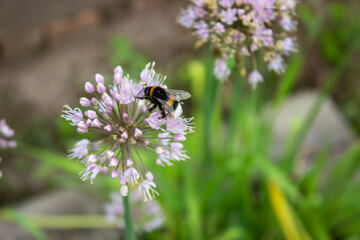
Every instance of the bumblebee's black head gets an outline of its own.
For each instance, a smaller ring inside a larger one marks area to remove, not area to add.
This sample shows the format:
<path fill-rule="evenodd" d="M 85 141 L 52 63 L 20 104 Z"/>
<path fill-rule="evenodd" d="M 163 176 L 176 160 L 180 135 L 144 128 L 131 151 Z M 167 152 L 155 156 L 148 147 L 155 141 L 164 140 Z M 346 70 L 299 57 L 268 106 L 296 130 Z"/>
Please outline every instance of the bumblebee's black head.
<path fill-rule="evenodd" d="M 152 87 L 146 87 L 144 90 L 144 97 L 146 98 L 150 98 L 150 92 Z"/>

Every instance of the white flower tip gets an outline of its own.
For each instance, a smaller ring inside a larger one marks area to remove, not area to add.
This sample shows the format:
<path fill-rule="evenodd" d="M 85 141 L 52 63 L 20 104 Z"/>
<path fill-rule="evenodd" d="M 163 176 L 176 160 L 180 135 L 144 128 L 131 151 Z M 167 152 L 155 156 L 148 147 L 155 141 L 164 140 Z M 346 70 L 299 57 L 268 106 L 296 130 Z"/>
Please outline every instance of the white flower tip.
<path fill-rule="evenodd" d="M 120 190 L 120 194 L 124 197 L 128 196 L 129 190 L 127 186 L 125 185 L 121 187 Z"/>

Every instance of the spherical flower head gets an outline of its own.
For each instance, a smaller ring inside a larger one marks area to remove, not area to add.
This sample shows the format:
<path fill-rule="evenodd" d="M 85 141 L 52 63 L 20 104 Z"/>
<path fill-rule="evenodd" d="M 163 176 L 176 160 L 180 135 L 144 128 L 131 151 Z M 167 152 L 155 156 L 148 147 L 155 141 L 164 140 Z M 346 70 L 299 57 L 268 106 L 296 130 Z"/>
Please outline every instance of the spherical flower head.
<path fill-rule="evenodd" d="M 188 158 L 180 142 L 185 142 L 187 134 L 193 132 L 192 118 L 174 117 L 169 114 L 164 118 L 159 110 L 149 111 L 149 101 L 138 99 L 144 97 L 144 87 L 156 85 L 167 88 L 164 84 L 165 76 L 155 72 L 153 63 L 148 63 L 140 73 L 140 82 L 131 81 L 130 75 L 124 75 L 124 70 L 119 66 L 114 69 L 114 79 L 112 86 L 104 85 L 105 79 L 98 73 L 95 78 L 97 90 L 90 93 L 94 96 L 89 96 L 81 101 L 84 109 L 65 107 L 63 118 L 69 121 L 71 125 L 76 126 L 79 133 L 95 132 L 100 134 L 101 138 L 94 142 L 84 139 L 76 143 L 74 149 L 70 150 L 69 158 L 79 159 L 84 165 L 84 169 L 81 173 L 81 180 L 90 179 L 92 184 L 98 174 L 108 174 L 113 177 L 114 181 L 119 181 L 119 190 L 121 195 L 127 196 L 132 188 L 138 188 L 138 192 L 142 193 L 144 200 L 151 200 L 158 194 L 155 183 L 156 177 L 146 169 L 145 159 L 159 165 L 159 161 L 170 166 L 173 161 L 184 160 Z M 86 83 L 87 87 L 93 83 Z M 172 143 L 180 143 L 181 145 L 177 145 Z"/>
<path fill-rule="evenodd" d="M 162 227 L 165 221 L 165 217 L 162 210 L 160 206 L 156 200 L 149 202 L 145 202 L 142 200 L 142 196 L 140 192 L 136 191 L 130 195 L 130 203 L 132 219 L 133 219 L 136 232 L 150 232 Z M 123 196 L 128 190 L 126 185 L 122 187 L 122 193 L 112 193 L 110 197 L 110 202 L 105 205 L 106 218 L 109 223 L 116 224 L 121 229 L 125 229 L 124 214 L 125 212 L 123 206 Z"/>
<path fill-rule="evenodd" d="M 14 135 L 15 133 L 15 131 L 9 127 L 5 120 L 6 119 L 0 119 L 0 150 L 10 148 L 14 148 L 17 146 L 17 142 L 16 141 L 11 139 Z M 1 169 L 0 172 L 0 177 L 1 179 L 3 175 Z M 0 162 L 2 160 L 0 155 Z"/>
<path fill-rule="evenodd" d="M 192 30 L 195 35 L 199 38 L 198 46 L 208 42 L 216 54 L 222 61 L 217 60 L 214 69 L 214 75 L 218 80 L 223 81 L 227 78 L 231 70 L 223 63 L 234 58 L 236 68 L 241 68 L 249 72 L 256 71 L 256 61 L 264 61 L 268 66 L 269 70 L 281 74 L 285 71 L 286 66 L 284 57 L 296 51 L 296 38 L 290 37 L 295 33 L 297 24 L 295 9 L 297 1 L 293 0 L 256 0 L 252 1 L 248 0 L 212 0 L 210 1 L 203 1 L 203 4 L 197 4 L 193 1 L 187 8 L 183 10 L 178 20 L 180 24 Z M 254 82 L 248 79 L 251 85 L 255 86 Z M 279 56 L 277 59 L 273 56 Z M 199 16 L 198 12 L 202 12 Z"/>

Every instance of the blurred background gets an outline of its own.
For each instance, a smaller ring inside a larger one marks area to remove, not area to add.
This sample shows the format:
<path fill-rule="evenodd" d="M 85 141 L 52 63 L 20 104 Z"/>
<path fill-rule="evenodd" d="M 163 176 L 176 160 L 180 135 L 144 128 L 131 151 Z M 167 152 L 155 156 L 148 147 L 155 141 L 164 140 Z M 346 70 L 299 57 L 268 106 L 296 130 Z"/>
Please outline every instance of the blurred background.
<path fill-rule="evenodd" d="M 50 1 L 0 0 L 0 119 L 4 118 L 16 132 L 14 139 L 18 141 L 18 147 L 12 150 L 0 150 L 2 177 L 0 181 L 0 239 L 123 239 L 122 227 L 105 222 L 105 204 L 110 201 L 110 193 L 118 191 L 119 186 L 108 176 L 98 177 L 93 185 L 80 180 L 78 174 L 82 169 L 81 164 L 66 158 L 67 152 L 81 136 L 60 116 L 64 103 L 74 107 L 82 95 L 85 81 L 94 81 L 95 72 L 109 77 L 115 66 L 119 65 L 136 80 L 147 62 L 155 61 L 157 71 L 167 75 L 167 84 L 170 88 L 188 90 L 194 97 L 183 106 L 186 117 L 195 116 L 196 131 L 184 144 L 191 159 L 166 168 L 149 167 L 155 172 L 160 195 L 157 199 L 165 219 L 154 231 L 136 230 L 139 239 L 360 239 L 360 187 L 359 182 L 360 146 L 358 139 L 360 131 L 360 67 L 359 41 L 360 33 L 360 2 L 356 0 L 336 1 L 302 1 L 298 3 L 299 31 L 299 52 L 289 59 L 287 73 L 280 77 L 272 73 L 265 74 L 265 81 L 253 92 L 245 80 L 240 88 L 232 78 L 221 86 L 217 83 L 206 85 L 208 57 L 206 48 L 194 49 L 195 39 L 188 30 L 177 24 L 176 19 L 180 12 L 190 2 L 183 0 L 76 0 Z M 211 134 L 204 140 L 209 128 Z M 206 154 L 209 145 L 212 150 Z"/>

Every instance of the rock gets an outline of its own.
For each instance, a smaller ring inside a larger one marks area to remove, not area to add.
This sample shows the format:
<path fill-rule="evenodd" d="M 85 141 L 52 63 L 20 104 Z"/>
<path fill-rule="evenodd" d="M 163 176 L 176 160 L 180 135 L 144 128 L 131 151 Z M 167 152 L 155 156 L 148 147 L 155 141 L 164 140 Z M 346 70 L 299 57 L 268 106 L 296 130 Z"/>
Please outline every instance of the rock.
<path fill-rule="evenodd" d="M 35 197 L 17 206 L 16 208 L 20 213 L 39 215 L 56 215 L 77 214 L 81 215 L 94 214 L 104 214 L 104 201 L 96 198 L 94 196 L 77 191 L 68 189 L 59 190 Z M 79 240 L 84 239 L 88 240 L 97 239 L 120 239 L 121 234 L 120 230 L 108 228 L 104 230 L 100 228 L 96 229 L 44 229 L 48 239 L 60 239 L 74 239 Z M 35 238 L 22 228 L 14 224 L 6 223 L 0 221 L 0 239 L 20 239 L 24 240 L 31 239 Z"/>
<path fill-rule="evenodd" d="M 302 156 L 308 158 L 312 156 L 325 146 L 329 146 L 333 154 L 339 154 L 349 147 L 352 141 L 355 137 L 353 132 L 349 125 L 344 118 L 334 102 L 330 99 L 327 99 L 323 104 L 307 135 L 299 153 Z M 294 135 L 300 128 L 315 101 L 319 95 L 319 93 L 315 91 L 304 91 L 289 97 L 284 104 L 276 114 L 274 124 L 274 145 L 272 148 L 272 155 L 274 159 L 279 159 L 282 155 L 294 136 Z"/>

